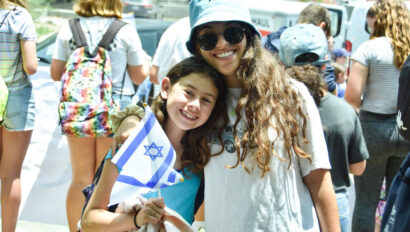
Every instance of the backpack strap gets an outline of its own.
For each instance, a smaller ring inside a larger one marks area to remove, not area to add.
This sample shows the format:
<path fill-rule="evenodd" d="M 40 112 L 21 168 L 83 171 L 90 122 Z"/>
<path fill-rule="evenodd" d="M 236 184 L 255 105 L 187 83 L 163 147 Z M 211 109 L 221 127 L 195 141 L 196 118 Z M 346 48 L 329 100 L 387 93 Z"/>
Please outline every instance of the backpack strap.
<path fill-rule="evenodd" d="M 99 43 L 98 46 L 104 48 L 104 49 L 108 49 L 109 45 L 112 41 L 117 33 L 123 26 L 127 24 L 127 23 L 124 22 L 117 19 L 113 21 L 103 36 L 103 37 Z"/>
<path fill-rule="evenodd" d="M 80 19 L 78 18 L 74 18 L 76 19 L 70 19 L 69 22 L 70 28 L 73 35 L 73 38 L 75 43 L 77 47 L 86 47 L 87 45 L 87 44 L 84 32 L 83 31 L 80 24 Z"/>

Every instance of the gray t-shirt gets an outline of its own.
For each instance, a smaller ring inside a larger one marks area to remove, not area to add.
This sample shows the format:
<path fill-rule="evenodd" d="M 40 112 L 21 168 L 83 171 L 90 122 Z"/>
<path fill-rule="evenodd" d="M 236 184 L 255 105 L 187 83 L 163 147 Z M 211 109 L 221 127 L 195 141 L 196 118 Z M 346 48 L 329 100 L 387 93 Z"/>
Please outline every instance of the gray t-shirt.
<path fill-rule="evenodd" d="M 329 93 L 320 99 L 319 112 L 324 132 L 329 155 L 330 162 L 333 168 L 330 170 L 335 191 L 344 190 L 351 185 L 349 178 L 349 164 L 356 163 L 368 159 L 369 155 L 363 135 L 361 125 L 358 117 L 352 107 L 343 100 Z"/>
<path fill-rule="evenodd" d="M 0 29 L 0 78 L 4 78 L 4 80 L 7 84 L 9 91 L 17 91 L 31 85 L 30 80 L 23 69 L 23 64 L 21 54 L 17 62 L 18 54 L 21 52 L 20 41 L 25 40 L 36 41 L 36 33 L 31 16 L 25 8 L 10 6 L 10 9 L 0 9 L 0 19 L 3 24 Z"/>
<path fill-rule="evenodd" d="M 393 48 L 389 39 L 385 37 L 380 37 L 364 42 L 357 50 L 350 59 L 360 62 L 368 68 L 368 75 L 363 95 L 363 101 L 361 109 L 370 112 L 382 114 L 396 114 L 397 108 L 398 82 L 400 71 L 394 64 L 394 55 Z"/>

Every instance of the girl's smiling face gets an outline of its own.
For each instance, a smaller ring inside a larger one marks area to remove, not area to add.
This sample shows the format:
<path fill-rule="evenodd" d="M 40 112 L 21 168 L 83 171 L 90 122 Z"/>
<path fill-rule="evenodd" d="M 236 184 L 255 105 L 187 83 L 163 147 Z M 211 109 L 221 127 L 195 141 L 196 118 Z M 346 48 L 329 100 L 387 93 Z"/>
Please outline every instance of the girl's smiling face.
<path fill-rule="evenodd" d="M 198 53 L 212 66 L 216 69 L 222 74 L 226 77 L 236 77 L 236 72 L 238 68 L 245 51 L 247 42 L 244 29 L 240 32 L 243 33 L 243 39 L 239 42 L 235 44 L 229 43 L 223 35 L 226 30 L 233 27 L 239 28 L 243 29 L 240 23 L 232 22 L 211 22 L 213 23 L 208 23 L 200 27 L 198 30 L 196 41 L 196 45 Z M 206 33 L 212 33 L 217 35 L 217 41 L 216 45 L 213 49 L 209 50 L 205 50 L 198 45 L 198 39 Z"/>
<path fill-rule="evenodd" d="M 168 78 L 165 77 L 162 84 L 161 96 L 163 99 L 167 99 L 166 107 L 168 114 L 167 128 L 186 130 L 194 129 L 203 125 L 208 119 L 211 114 L 216 102 L 218 95 L 218 90 L 210 77 L 201 73 L 192 73 L 179 79 L 178 82 L 171 86 Z"/>

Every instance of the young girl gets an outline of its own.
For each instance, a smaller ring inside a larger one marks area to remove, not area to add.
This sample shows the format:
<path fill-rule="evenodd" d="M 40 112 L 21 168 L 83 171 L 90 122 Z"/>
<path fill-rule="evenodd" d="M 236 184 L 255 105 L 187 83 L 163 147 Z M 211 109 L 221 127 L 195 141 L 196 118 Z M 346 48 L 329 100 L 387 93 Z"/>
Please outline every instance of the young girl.
<path fill-rule="evenodd" d="M 138 33 L 132 25 L 128 24 L 121 28 L 115 36 L 108 52 L 111 62 L 112 71 L 113 93 L 112 97 L 117 106 L 124 108 L 131 103 L 134 87 L 132 83 L 141 84 L 148 73 L 148 69 L 144 68 L 145 56 Z M 84 200 L 81 190 L 90 183 L 98 166 L 112 143 L 112 138 L 108 136 L 90 137 L 81 137 L 66 135 L 69 147 L 72 173 L 72 180 L 67 193 L 66 206 L 67 218 L 70 230 L 72 232 L 76 231 L 77 222 L 80 218 Z M 74 6 L 74 12 L 79 16 L 82 29 L 84 32 L 90 51 L 93 51 L 100 41 L 103 35 L 114 20 L 122 18 L 122 0 L 78 0 Z M 57 37 L 52 61 L 50 67 L 50 73 L 53 80 L 60 81 L 66 64 L 69 57 L 76 47 L 74 43 L 73 36 L 67 21 L 61 28 Z"/>
<path fill-rule="evenodd" d="M 36 34 L 32 19 L 29 13 L 26 9 L 27 4 L 25 0 L 2 0 L 0 3 L 0 78 L 3 78 L 8 88 L 9 94 L 6 113 L 4 119 L 4 123 L 0 127 L 0 165 L 1 187 L 1 213 L 2 231 L 6 232 L 15 231 L 21 198 L 20 177 L 22 165 L 31 139 L 35 118 L 35 103 L 31 81 L 28 76 L 34 74 L 37 68 L 36 47 Z"/>
<path fill-rule="evenodd" d="M 211 158 L 205 169 L 205 223 L 207 231 L 320 231 L 340 231 L 336 201 L 329 170 L 330 168 L 326 146 L 317 109 L 306 87 L 290 78 L 279 64 L 277 59 L 260 46 L 260 36 L 251 21 L 246 1 L 236 0 L 192 0 L 190 4 L 190 20 L 192 31 L 187 45 L 190 52 L 204 60 L 224 75 L 228 88 L 227 102 L 229 119 L 229 124 L 223 135 L 224 145 L 210 139 L 210 148 L 212 153 L 224 147 L 223 153 Z M 118 144 L 128 136 L 135 119 L 126 117 L 114 138 Z"/>
<path fill-rule="evenodd" d="M 161 194 L 165 202 L 158 198 L 149 200 L 138 213 L 114 213 L 107 211 L 107 206 L 113 185 L 119 173 L 115 165 L 110 162 L 106 162 L 99 182 L 86 208 L 82 221 L 82 230 L 87 231 L 126 231 L 137 228 L 147 223 L 157 223 L 162 217 L 163 209 L 165 205 L 181 214 L 187 222 L 193 223 L 193 219 L 195 198 L 201 179 L 203 169 L 210 158 L 210 151 L 206 142 L 206 136 L 217 128 L 216 120 L 226 112 L 225 100 L 226 96 L 226 86 L 224 78 L 215 70 L 201 59 L 191 57 L 184 60 L 172 68 L 162 82 L 161 92 L 152 105 L 153 111 L 167 135 L 175 150 L 177 155 L 174 168 L 182 171 L 185 181 L 161 190 Z M 121 115 L 112 121 L 122 121 Z M 132 113 L 140 116 L 140 109 Z M 150 194 L 151 198 L 156 195 Z"/>

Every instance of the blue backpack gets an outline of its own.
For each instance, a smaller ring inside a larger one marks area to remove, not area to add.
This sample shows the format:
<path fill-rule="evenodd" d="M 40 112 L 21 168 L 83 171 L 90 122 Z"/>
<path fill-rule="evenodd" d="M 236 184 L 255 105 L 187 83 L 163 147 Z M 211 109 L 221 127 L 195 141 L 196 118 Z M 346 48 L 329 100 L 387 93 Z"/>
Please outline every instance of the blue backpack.
<path fill-rule="evenodd" d="M 389 191 L 382 219 L 381 230 L 379 231 L 386 232 L 400 232 L 409 231 L 410 225 L 410 152 L 406 158 L 403 162 L 398 173 L 394 178 L 391 186 Z"/>

